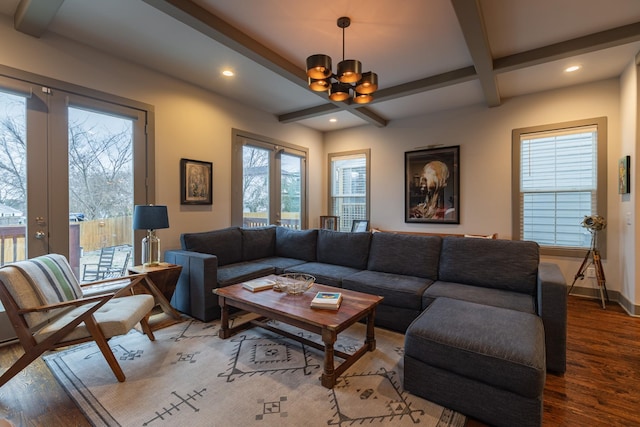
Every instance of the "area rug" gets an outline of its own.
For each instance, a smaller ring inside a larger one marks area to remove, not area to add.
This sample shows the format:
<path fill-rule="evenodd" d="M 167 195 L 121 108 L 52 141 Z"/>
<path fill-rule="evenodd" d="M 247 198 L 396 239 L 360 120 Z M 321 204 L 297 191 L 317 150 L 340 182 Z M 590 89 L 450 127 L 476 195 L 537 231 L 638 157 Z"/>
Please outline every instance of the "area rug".
<path fill-rule="evenodd" d="M 219 322 L 203 323 L 189 319 L 181 323 L 156 331 L 156 341 L 152 342 L 138 331 L 111 340 L 110 344 L 127 377 L 125 383 L 118 382 L 95 344 L 90 343 L 47 354 L 44 359 L 56 378 L 93 425 L 100 426 L 356 426 L 364 425 L 397 426 L 415 425 L 437 427 L 453 426 L 462 427 L 466 422 L 465 416 L 403 391 L 402 386 L 404 335 L 376 328 L 376 351 L 368 352 L 339 378 L 335 387 L 330 390 L 320 384 L 324 356 L 319 350 L 257 327 L 245 330 L 226 340 L 218 338 Z M 350 353 L 362 345 L 365 332 L 363 324 L 357 324 L 339 335 L 335 348 Z M 311 334 L 282 324 L 276 325 L 311 338 Z"/>

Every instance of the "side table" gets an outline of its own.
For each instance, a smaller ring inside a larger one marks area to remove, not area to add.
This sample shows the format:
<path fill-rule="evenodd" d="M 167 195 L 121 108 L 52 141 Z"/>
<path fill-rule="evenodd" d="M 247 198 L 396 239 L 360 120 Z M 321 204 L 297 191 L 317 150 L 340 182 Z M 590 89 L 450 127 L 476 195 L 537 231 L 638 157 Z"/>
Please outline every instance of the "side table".
<path fill-rule="evenodd" d="M 167 263 L 161 263 L 156 266 L 145 266 L 141 265 L 130 267 L 128 269 L 129 274 L 146 274 L 145 279 L 141 282 L 141 286 L 134 289 L 134 292 L 141 292 L 148 293 L 154 296 L 156 304 L 160 307 L 161 312 L 156 315 L 150 316 L 149 323 L 152 330 L 156 330 L 182 321 L 181 315 L 170 304 L 182 267 L 183 266 Z"/>

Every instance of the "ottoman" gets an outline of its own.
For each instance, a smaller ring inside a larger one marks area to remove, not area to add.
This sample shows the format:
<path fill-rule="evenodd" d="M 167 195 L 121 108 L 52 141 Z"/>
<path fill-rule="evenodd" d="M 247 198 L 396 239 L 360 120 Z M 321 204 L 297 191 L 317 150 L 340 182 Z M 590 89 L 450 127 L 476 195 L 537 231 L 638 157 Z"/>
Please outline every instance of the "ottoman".
<path fill-rule="evenodd" d="M 495 426 L 542 426 L 543 392 L 546 375 L 544 330 L 541 318 L 534 314 L 447 298 L 438 298 L 408 327 L 405 336 L 404 375 L 404 389 L 413 394 Z"/>

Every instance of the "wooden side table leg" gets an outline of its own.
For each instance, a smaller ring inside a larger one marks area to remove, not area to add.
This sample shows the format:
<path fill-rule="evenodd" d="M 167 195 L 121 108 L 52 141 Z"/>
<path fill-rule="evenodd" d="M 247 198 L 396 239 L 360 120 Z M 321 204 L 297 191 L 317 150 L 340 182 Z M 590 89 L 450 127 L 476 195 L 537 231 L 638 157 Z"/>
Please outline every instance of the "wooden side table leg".
<path fill-rule="evenodd" d="M 153 281 L 147 275 L 143 279 L 145 286 L 154 297 L 157 304 L 161 307 L 163 312 L 170 316 L 174 319 L 181 320 L 181 316 L 170 304 L 163 294 L 159 290 Z"/>
<path fill-rule="evenodd" d="M 331 389 L 333 388 L 336 382 L 336 376 L 334 364 L 334 344 L 337 337 L 335 332 L 327 329 L 323 329 L 322 334 L 322 339 L 324 343 L 324 369 L 321 378 L 321 384 L 325 387 Z"/>

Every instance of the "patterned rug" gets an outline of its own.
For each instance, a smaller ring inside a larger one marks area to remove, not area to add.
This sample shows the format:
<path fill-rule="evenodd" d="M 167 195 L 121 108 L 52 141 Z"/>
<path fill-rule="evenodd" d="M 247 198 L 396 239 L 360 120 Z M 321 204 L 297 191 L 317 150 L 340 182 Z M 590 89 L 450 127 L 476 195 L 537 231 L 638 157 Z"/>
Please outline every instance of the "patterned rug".
<path fill-rule="evenodd" d="M 332 390 L 322 387 L 319 380 L 323 364 L 323 352 L 260 328 L 248 329 L 226 340 L 218 339 L 219 322 L 203 323 L 191 319 L 155 332 L 156 342 L 151 342 L 137 330 L 109 342 L 127 377 L 125 383 L 118 383 L 95 344 L 91 343 L 52 353 L 43 358 L 57 379 L 92 424 L 96 426 L 302 426 L 407 426 L 414 425 L 438 427 L 466 425 L 466 417 L 440 406 L 404 392 L 402 386 L 404 335 L 376 328 L 377 349 L 373 352 L 368 352 L 344 373 Z M 365 325 L 357 324 L 339 335 L 335 348 L 349 353 L 362 345 Z M 311 334 L 282 324 L 276 325 L 311 338 Z"/>

